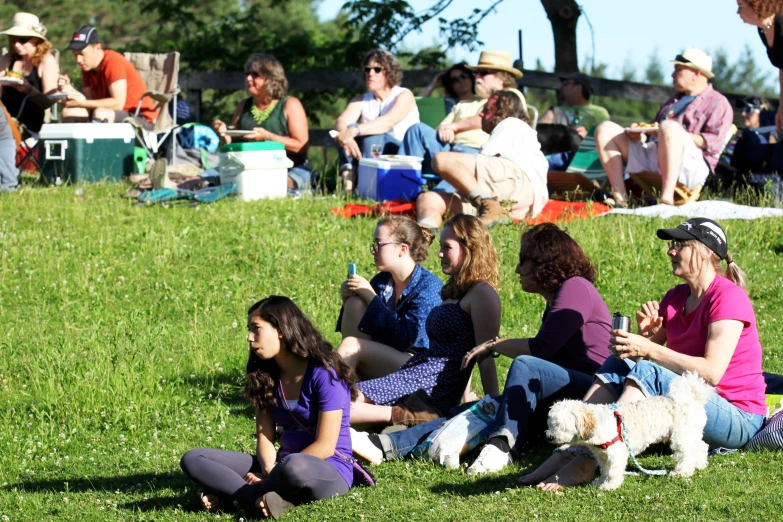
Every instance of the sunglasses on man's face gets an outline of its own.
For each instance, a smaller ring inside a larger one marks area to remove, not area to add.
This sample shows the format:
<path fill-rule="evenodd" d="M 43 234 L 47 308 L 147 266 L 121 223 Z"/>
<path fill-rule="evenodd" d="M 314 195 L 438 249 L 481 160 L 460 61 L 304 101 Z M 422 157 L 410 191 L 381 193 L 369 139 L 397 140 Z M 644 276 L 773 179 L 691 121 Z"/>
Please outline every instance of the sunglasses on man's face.
<path fill-rule="evenodd" d="M 377 66 L 373 67 L 365 66 L 364 69 L 365 74 L 369 74 L 372 71 L 376 73 L 376 74 L 380 74 L 384 69 L 383 67 Z"/>
<path fill-rule="evenodd" d="M 489 75 L 491 75 L 495 73 L 495 71 L 489 70 L 476 70 L 474 74 L 478 77 L 483 77 Z"/>

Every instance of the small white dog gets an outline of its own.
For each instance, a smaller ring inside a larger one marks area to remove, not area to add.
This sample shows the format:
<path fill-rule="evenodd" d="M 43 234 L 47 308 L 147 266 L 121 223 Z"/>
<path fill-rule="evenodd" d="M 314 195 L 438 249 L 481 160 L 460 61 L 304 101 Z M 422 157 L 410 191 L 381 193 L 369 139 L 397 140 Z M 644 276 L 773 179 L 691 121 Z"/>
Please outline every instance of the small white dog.
<path fill-rule="evenodd" d="M 695 373 L 687 372 L 672 381 L 667 396 L 653 397 L 631 403 L 620 403 L 615 410 L 609 405 L 595 405 L 576 400 L 563 400 L 553 405 L 549 412 L 547 438 L 551 443 L 586 446 L 596 457 L 601 470 L 601 476 L 597 482 L 604 491 L 618 488 L 623 482 L 629 454 L 625 441 L 630 445 L 633 455 L 637 455 L 654 443 L 669 442 L 677 463 L 672 475 L 686 477 L 693 475 L 696 469 L 706 469 L 708 457 L 708 445 L 702 440 L 706 419 L 704 406 L 714 390 Z"/>

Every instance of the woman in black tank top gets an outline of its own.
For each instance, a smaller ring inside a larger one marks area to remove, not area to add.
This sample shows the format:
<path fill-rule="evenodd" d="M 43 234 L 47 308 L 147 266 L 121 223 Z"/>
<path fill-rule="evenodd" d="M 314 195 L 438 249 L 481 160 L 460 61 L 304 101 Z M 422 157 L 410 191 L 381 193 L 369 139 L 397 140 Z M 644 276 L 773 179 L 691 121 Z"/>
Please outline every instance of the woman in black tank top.
<path fill-rule="evenodd" d="M 36 16 L 28 13 L 18 13 L 14 16 L 11 28 L 1 33 L 7 35 L 9 52 L 0 59 L 0 76 L 18 78 L 24 82 L 18 84 L 8 83 L 0 84 L 1 92 L 0 99 L 12 117 L 16 118 L 31 131 L 39 132 L 43 123 L 45 109 L 52 105 L 45 95 L 56 92 L 57 81 L 59 74 L 59 68 L 52 52 L 52 46 L 46 38 L 46 29 Z"/>

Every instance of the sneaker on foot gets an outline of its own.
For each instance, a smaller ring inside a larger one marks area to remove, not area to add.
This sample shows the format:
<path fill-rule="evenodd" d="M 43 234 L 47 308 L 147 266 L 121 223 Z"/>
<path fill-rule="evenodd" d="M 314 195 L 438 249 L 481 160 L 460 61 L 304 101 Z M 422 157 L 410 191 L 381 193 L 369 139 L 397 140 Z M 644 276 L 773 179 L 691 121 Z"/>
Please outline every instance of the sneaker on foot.
<path fill-rule="evenodd" d="M 510 453 L 504 452 L 494 445 L 486 444 L 481 451 L 479 455 L 467 471 L 467 475 L 478 475 L 497 472 L 501 470 L 511 463 L 512 459 Z"/>
<path fill-rule="evenodd" d="M 384 459 L 383 451 L 377 447 L 370 441 L 368 432 L 355 431 L 352 427 L 350 429 L 352 448 L 354 456 L 359 457 L 372 464 L 373 465 L 379 465 Z"/>
<path fill-rule="evenodd" d="M 496 225 L 508 223 L 509 219 L 507 211 L 502 206 L 498 200 L 494 198 L 485 198 L 477 197 L 472 202 L 477 209 L 478 210 L 477 215 L 488 228 L 490 228 Z"/>

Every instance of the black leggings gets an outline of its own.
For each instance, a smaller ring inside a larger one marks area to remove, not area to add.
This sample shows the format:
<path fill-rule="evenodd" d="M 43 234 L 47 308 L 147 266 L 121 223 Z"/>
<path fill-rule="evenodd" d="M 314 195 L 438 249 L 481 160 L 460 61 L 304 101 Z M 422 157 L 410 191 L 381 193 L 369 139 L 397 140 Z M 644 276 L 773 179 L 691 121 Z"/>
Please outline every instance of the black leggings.
<path fill-rule="evenodd" d="M 275 465 L 269 476 L 252 486 L 245 482 L 244 477 L 249 471 L 261 477 L 261 467 L 254 455 L 215 449 L 201 448 L 188 451 L 179 462 L 183 471 L 193 481 L 204 488 L 205 493 L 215 494 L 224 502 L 232 503 L 236 501 L 245 508 L 253 509 L 256 499 L 272 491 L 278 493 L 283 499 L 296 505 L 344 494 L 349 490 L 348 484 L 331 464 L 317 457 L 306 454 L 290 454 Z"/>

